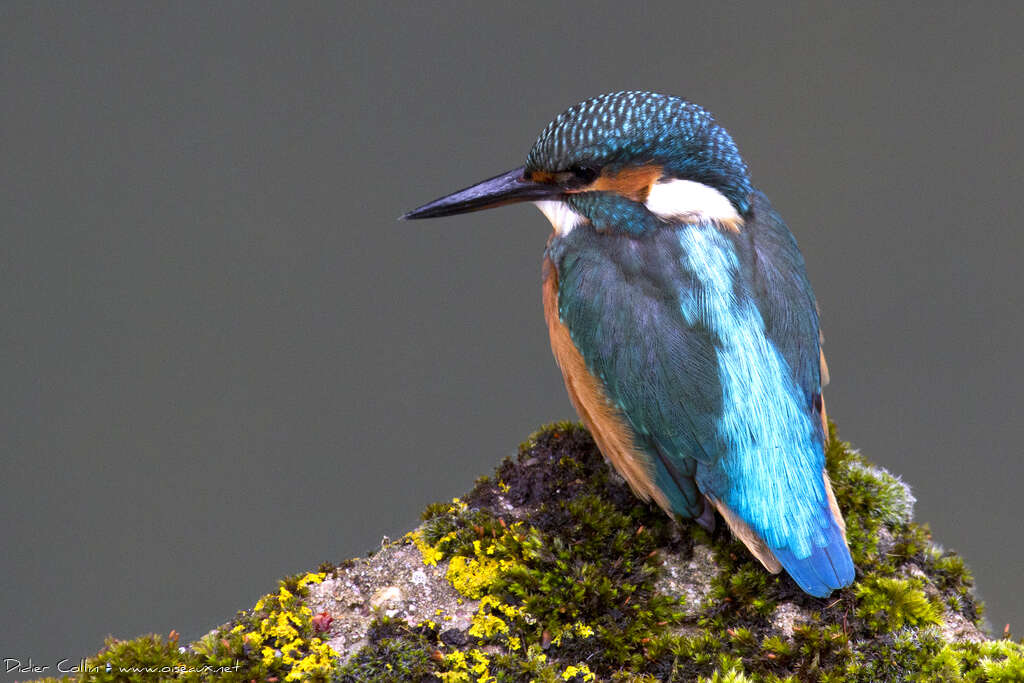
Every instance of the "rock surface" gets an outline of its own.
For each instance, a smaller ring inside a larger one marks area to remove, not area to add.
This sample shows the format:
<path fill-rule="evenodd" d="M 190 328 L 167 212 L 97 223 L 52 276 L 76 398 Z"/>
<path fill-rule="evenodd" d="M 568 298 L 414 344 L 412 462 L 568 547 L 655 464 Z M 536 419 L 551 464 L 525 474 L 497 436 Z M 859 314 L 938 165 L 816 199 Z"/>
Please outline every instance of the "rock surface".
<path fill-rule="evenodd" d="M 858 577 L 853 585 L 822 600 L 803 593 L 786 574 L 771 576 L 723 526 L 711 534 L 690 522 L 677 522 L 635 498 L 623 481 L 606 465 L 584 428 L 560 423 L 541 430 L 461 500 L 429 506 L 419 527 L 371 555 L 283 580 L 278 589 L 222 627 L 186 647 L 155 636 L 108 644 L 79 679 L 91 681 L 155 680 L 123 673 L 125 665 L 170 665 L 183 667 L 174 680 L 277 681 L 443 681 L 448 682 L 565 681 L 1024 681 L 1024 646 L 1008 639 L 991 640 L 984 634 L 970 575 L 959 557 L 932 544 L 927 528 L 913 522 L 911 490 L 885 470 L 873 466 L 832 435 L 826 462 L 846 524 Z"/>

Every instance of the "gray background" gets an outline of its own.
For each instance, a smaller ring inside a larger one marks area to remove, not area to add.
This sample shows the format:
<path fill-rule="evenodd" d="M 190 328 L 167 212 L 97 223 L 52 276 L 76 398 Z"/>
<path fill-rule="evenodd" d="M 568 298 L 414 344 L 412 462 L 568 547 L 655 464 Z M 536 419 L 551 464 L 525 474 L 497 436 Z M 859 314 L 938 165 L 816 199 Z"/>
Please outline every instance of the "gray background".
<path fill-rule="evenodd" d="M 466 4 L 268 4 L 4 3 L 0 9 L 2 72 L 2 239 L 0 281 L 3 472 L 0 655 L 48 664 L 94 652 L 108 633 L 123 637 L 175 628 L 191 639 L 249 605 L 281 576 L 359 554 L 413 526 L 425 504 L 462 493 L 542 422 L 573 416 L 550 355 L 540 308 L 540 256 L 550 226 L 529 206 L 424 223 L 398 223 L 402 211 L 520 163 L 547 120 L 585 96 L 639 87 L 684 95 L 712 110 L 734 135 L 753 173 L 800 240 L 820 302 L 833 380 L 826 399 L 843 437 L 915 485 L 919 518 L 930 522 L 937 539 L 968 557 L 995 626 L 1024 631 L 1021 523 L 1021 334 L 1022 87 L 1021 11 L 1014 3 L 859 9 L 702 4 L 517 4 L 507 9 Z"/>

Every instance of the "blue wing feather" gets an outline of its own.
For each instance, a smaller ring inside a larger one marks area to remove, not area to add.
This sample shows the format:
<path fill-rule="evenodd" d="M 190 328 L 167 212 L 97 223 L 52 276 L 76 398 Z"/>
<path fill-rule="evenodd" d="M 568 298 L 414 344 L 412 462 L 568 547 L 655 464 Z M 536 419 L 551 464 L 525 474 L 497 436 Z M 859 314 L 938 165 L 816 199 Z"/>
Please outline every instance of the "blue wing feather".
<path fill-rule="evenodd" d="M 806 271 L 803 257 L 792 234 L 761 193 L 755 191 L 752 202 L 757 220 L 751 231 L 753 260 L 751 272 L 754 297 L 765 324 L 766 334 L 788 363 L 796 380 L 813 405 L 814 394 L 821 392 L 819 317 L 816 302 Z"/>
<path fill-rule="evenodd" d="M 835 523 L 826 523 L 824 531 L 826 540 L 823 545 L 813 547 L 808 557 L 799 557 L 789 548 L 776 548 L 772 551 L 780 563 L 806 593 L 820 597 L 826 597 L 834 590 L 850 584 L 854 580 L 855 572 L 851 556 L 844 535 Z M 825 506 L 820 511 L 822 520 L 832 521 L 831 511 Z"/>
<path fill-rule="evenodd" d="M 838 522 L 831 516 L 823 476 L 823 435 L 813 399 L 820 391 L 818 320 L 813 296 L 795 240 L 761 195 L 755 194 L 753 210 L 743 230 L 733 234 L 708 224 L 629 233 L 599 232 L 590 227 L 580 227 L 549 244 L 548 255 L 558 270 L 558 313 L 588 366 L 631 425 L 673 510 L 686 518 L 700 515 L 703 492 L 726 504 L 759 536 L 806 591 L 819 596 L 852 580 L 852 563 Z"/>

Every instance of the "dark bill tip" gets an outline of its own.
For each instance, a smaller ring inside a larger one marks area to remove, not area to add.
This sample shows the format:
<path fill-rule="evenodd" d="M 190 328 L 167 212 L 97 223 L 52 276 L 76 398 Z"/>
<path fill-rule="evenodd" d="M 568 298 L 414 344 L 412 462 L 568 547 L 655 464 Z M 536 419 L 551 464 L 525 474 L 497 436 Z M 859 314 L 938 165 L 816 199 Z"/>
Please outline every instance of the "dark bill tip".
<path fill-rule="evenodd" d="M 537 183 L 523 178 L 524 167 L 512 170 L 426 204 L 401 216 L 400 220 L 425 219 L 452 215 L 493 208 L 502 205 L 526 201 L 534 201 L 561 195 L 561 188 L 549 184 Z"/>

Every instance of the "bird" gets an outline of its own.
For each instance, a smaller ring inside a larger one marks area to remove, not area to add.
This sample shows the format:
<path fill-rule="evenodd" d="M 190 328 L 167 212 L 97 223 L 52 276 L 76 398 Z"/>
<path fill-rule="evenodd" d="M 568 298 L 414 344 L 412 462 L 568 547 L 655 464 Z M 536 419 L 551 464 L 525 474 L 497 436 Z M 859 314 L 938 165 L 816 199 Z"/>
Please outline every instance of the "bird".
<path fill-rule="evenodd" d="M 817 304 L 797 241 L 765 195 L 755 188 L 734 140 L 708 111 L 684 98 L 645 91 L 622 91 L 597 96 L 570 107 L 544 127 L 522 166 L 404 213 L 403 219 L 439 218 L 521 202 L 533 202 L 553 225 L 543 256 L 543 308 L 552 348 L 570 399 L 598 447 L 639 498 L 655 503 L 675 519 L 691 519 L 710 531 L 715 529 L 716 512 L 767 571 L 777 575 L 783 568 L 806 594 L 822 598 L 853 583 L 855 573 L 844 521 L 824 465 L 828 430 L 822 388 L 828 381 Z"/>

